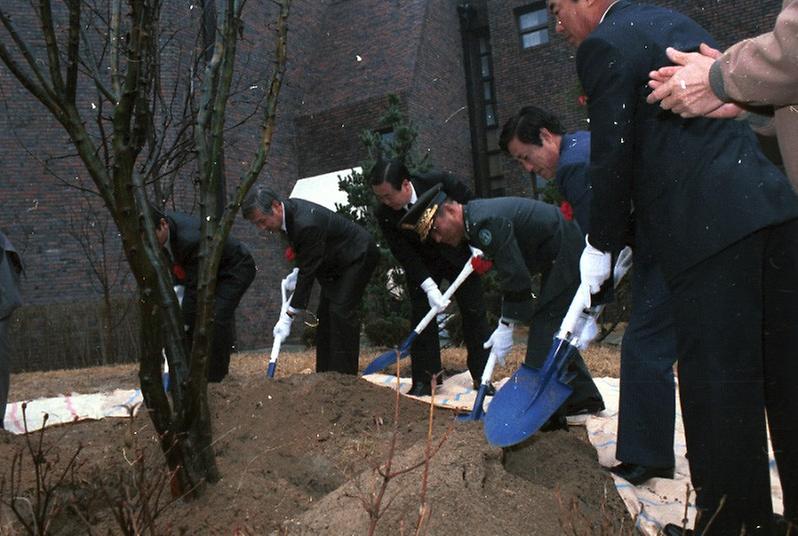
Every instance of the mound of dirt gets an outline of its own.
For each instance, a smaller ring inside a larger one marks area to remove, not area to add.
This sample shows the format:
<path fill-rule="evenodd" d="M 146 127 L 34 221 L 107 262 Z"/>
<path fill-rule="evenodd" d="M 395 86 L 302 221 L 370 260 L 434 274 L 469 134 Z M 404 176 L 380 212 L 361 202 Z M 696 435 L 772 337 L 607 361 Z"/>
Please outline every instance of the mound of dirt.
<path fill-rule="evenodd" d="M 217 462 L 223 478 L 196 501 L 171 503 L 155 520 L 157 534 L 367 534 L 371 523 L 376 524 L 376 534 L 413 533 L 421 512 L 425 514 L 426 534 L 616 534 L 631 523 L 609 475 L 597 464 L 595 452 L 585 441 L 583 429 L 538 434 L 529 441 L 506 452 L 486 444 L 480 423 L 455 424 L 451 411 L 435 410 L 431 427 L 429 406 L 402 397 L 399 418 L 395 420 L 395 393 L 354 377 L 328 373 L 291 376 L 270 381 L 261 377 L 232 377 L 210 388 Z M 154 465 L 163 465 L 148 417 L 143 412 L 135 419 L 81 423 L 49 431 L 43 440 L 54 449 L 47 455 L 66 461 L 80 442 L 84 447 L 79 456 L 81 477 L 71 487 L 70 498 L 90 496 L 73 488 L 111 481 L 110 476 L 129 469 L 132 453 L 146 450 Z M 85 522 L 116 533 L 107 501 L 96 500 L 80 505 L 81 516 L 62 514 L 56 534 L 86 533 Z M 368 515 L 382 481 L 375 468 L 385 463 L 394 439 L 393 472 L 424 461 L 426 450 L 443 442 L 425 469 L 423 465 L 388 481 L 379 515 Z M 24 445 L 25 438 L 6 435 L 0 443 L 0 462 L 8 468 L 14 452 Z M 23 487 L 32 485 L 30 463 L 23 472 Z"/>

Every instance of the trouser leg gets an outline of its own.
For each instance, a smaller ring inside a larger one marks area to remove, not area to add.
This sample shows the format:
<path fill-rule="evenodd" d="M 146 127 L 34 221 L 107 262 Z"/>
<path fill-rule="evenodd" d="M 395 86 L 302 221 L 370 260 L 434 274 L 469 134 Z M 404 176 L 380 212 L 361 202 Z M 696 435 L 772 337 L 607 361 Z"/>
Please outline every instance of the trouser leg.
<path fill-rule="evenodd" d="M 361 259 L 349 266 L 339 278 L 328 286 L 325 290 L 328 302 L 327 319 L 329 323 L 328 344 L 329 350 L 329 369 L 346 374 L 357 374 L 360 343 L 360 312 L 361 301 L 369 280 L 378 260 L 378 253 L 376 245 L 372 244 L 368 251 Z"/>
<path fill-rule="evenodd" d="M 560 294 L 536 311 L 530 323 L 529 334 L 525 364 L 538 369 L 542 367 L 552 346 L 554 338 L 573 299 L 576 287 Z M 567 367 L 567 371 L 573 378 L 570 382 L 573 392 L 564 405 L 564 410 L 567 414 L 573 411 L 569 408 L 577 408 L 589 401 L 601 401 L 602 397 L 587 367 L 578 351 L 574 351 Z"/>
<path fill-rule="evenodd" d="M 781 483 L 785 517 L 798 525 L 798 219 L 770 230 L 765 247 L 764 272 L 764 316 L 765 392 L 768 422 Z"/>
<path fill-rule="evenodd" d="M 434 320 L 416 337 L 411 346 L 411 372 L 413 383 L 429 385 L 431 381 L 431 377 L 442 370 L 440 354 L 440 346 L 437 322 Z M 418 287 L 408 287 L 408 291 L 411 302 L 411 323 L 414 329 L 428 312 L 430 308 L 425 293 Z"/>
<path fill-rule="evenodd" d="M 256 271 L 255 264 L 251 257 L 247 257 L 234 266 L 227 269 L 224 276 L 220 276 L 217 281 L 211 346 L 211 352 L 208 358 L 208 382 L 220 382 L 228 374 L 230 357 L 235 341 L 235 311 L 248 287 L 254 279 Z"/>
<path fill-rule="evenodd" d="M 659 268 L 655 263 L 636 260 L 632 275 L 632 307 L 630 321 L 624 334 L 621 351 L 620 394 L 616 458 L 623 462 L 655 467 L 668 467 L 674 465 L 673 439 L 674 435 L 675 404 L 673 366 L 676 359 L 676 337 L 674 331 L 670 293 Z"/>
<path fill-rule="evenodd" d="M 480 382 L 483 371 L 489 356 L 489 350 L 483 348 L 483 344 L 490 337 L 490 330 L 488 326 L 486 317 L 487 313 L 481 279 L 477 274 L 471 274 L 454 294 L 459 308 L 462 320 L 463 339 L 467 350 L 467 364 L 474 382 Z"/>
<path fill-rule="evenodd" d="M 761 231 L 746 238 L 679 275 L 670 282 L 677 339 L 679 385 L 692 483 L 696 491 L 696 506 L 700 510 L 695 532 L 713 534 L 739 534 L 744 525 L 747 534 L 769 534 L 772 509 L 770 494 L 765 428 L 762 339 L 762 281 L 763 241 Z"/>
<path fill-rule="evenodd" d="M 331 332 L 330 305 L 326 290 L 322 286 L 317 311 L 317 316 L 318 324 L 316 328 L 315 338 L 316 350 L 316 372 L 325 372 L 331 370 L 331 357 L 330 346 Z"/>

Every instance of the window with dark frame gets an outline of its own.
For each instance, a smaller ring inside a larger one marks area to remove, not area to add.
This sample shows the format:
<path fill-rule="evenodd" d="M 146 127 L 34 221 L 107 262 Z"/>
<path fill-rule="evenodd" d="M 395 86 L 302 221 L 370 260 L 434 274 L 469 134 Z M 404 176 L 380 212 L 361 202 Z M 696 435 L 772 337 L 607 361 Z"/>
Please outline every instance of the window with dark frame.
<path fill-rule="evenodd" d="M 487 37 L 479 37 L 479 56 L 480 74 L 482 77 L 482 102 L 485 108 L 485 126 L 488 128 L 496 128 L 498 125 L 496 121 L 496 103 L 495 92 L 493 88 L 493 64 L 491 59 L 490 42 Z"/>
<path fill-rule="evenodd" d="M 536 3 L 517 9 L 515 13 L 519 31 L 521 47 L 523 49 L 532 48 L 549 42 L 548 27 L 548 13 L 545 2 L 536 2 Z"/>
<path fill-rule="evenodd" d="M 387 147 L 393 143 L 395 139 L 395 134 L 392 128 L 388 127 L 389 128 L 380 129 L 376 131 L 376 132 L 380 138 L 380 141 L 383 147 Z"/>

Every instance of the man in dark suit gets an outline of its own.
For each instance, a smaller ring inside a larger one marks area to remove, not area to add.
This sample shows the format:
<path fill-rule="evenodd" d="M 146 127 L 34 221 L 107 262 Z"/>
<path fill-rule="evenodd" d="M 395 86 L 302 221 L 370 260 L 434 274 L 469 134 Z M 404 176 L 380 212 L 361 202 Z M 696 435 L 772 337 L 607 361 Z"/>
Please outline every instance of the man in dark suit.
<path fill-rule="evenodd" d="M 785 517 L 798 521 L 798 395 L 794 389 L 798 378 L 798 300 L 798 200 L 785 177 L 760 153 L 753 134 L 745 124 L 729 120 L 685 119 L 646 102 L 648 74 L 667 62 L 666 47 L 695 51 L 703 41 L 716 47 L 708 33 L 687 17 L 658 7 L 608 0 L 547 0 L 560 32 L 578 48 L 576 57 L 578 76 L 587 96 L 592 137 L 590 173 L 593 189 L 590 235 L 580 262 L 582 279 L 594 290 L 611 275 L 610 253 L 623 245 L 631 205 L 635 207 L 635 242 L 647 245 L 662 269 L 672 294 L 679 360 L 679 383 L 692 483 L 696 489 L 697 533 L 726 534 L 770 534 L 773 521 L 767 458 L 765 416 L 766 409 L 783 490 Z"/>
<path fill-rule="evenodd" d="M 675 458 L 673 446 L 675 411 L 673 364 L 676 360 L 676 344 L 669 293 L 661 271 L 645 248 L 646 243 L 634 247 L 634 269 L 632 273 L 632 309 L 621 347 L 621 375 L 616 458 L 622 462 L 609 470 L 637 486 L 654 477 L 673 478 Z M 534 106 L 526 106 L 507 121 L 502 130 L 499 142 L 500 148 L 514 158 L 528 172 L 537 174 L 548 180 L 554 180 L 560 193 L 572 207 L 574 216 L 585 235 L 589 232 L 590 210 L 592 195 L 590 179 L 587 173 L 590 160 L 590 133 L 586 131 L 567 133 L 555 115 Z"/>
<path fill-rule="evenodd" d="M 229 370 L 230 355 L 234 344 L 234 326 L 235 310 L 255 276 L 255 263 L 247 247 L 235 238 L 229 236 L 224 245 L 218 271 L 214 307 L 214 327 L 211 354 L 209 358 L 207 376 L 209 382 L 221 382 Z M 181 309 L 187 329 L 188 340 L 192 342 L 197 303 L 197 291 L 200 245 L 200 219 L 177 211 L 164 213 L 153 209 L 157 221 L 156 235 L 168 258 L 172 263 L 173 278 L 176 285 L 183 285 L 185 289 L 181 305 Z"/>
<path fill-rule="evenodd" d="M 466 243 L 455 247 L 437 247 L 420 241 L 417 234 L 399 229 L 398 223 L 418 197 L 440 182 L 447 195 L 464 204 L 473 197 L 469 187 L 446 173 L 434 173 L 412 176 L 400 160 L 380 160 L 374 167 L 370 175 L 371 187 L 379 203 L 375 210 L 375 217 L 392 253 L 404 269 L 411 306 L 411 323 L 416 326 L 432 307 L 443 305 L 439 285 L 442 280 L 453 282 L 472 254 Z M 489 353 L 482 345 L 489 335 L 481 278 L 474 272 L 454 293 L 462 316 L 463 335 L 467 350 L 467 363 L 476 389 L 478 388 Z M 433 322 L 414 341 L 411 349 L 412 385 L 409 394 L 416 396 L 430 395 L 431 390 L 431 377 L 442 370 L 437 323 Z"/>
<path fill-rule="evenodd" d="M 552 338 L 559 328 L 579 285 L 578 259 L 582 249 L 583 239 L 578 225 L 565 219 L 556 206 L 530 199 L 510 197 L 472 200 L 464 205 L 450 198 L 438 186 L 425 193 L 403 219 L 399 225 L 415 230 L 423 241 L 430 238 L 439 244 L 455 247 L 465 243 L 482 250 L 486 258 L 493 261 L 502 293 L 502 315 L 496 328 L 484 344 L 502 361 L 512 347 L 512 334 L 515 323 L 521 322 L 530 324 L 525 363 L 534 368 L 541 368 L 552 345 Z M 574 376 L 572 394 L 548 426 L 564 427 L 564 416 L 582 411 L 597 412 L 604 408 L 603 401 L 580 354 L 576 351 L 568 369 Z M 540 296 L 534 296 L 532 277 L 537 274 L 541 275 Z"/>
<path fill-rule="evenodd" d="M 22 272 L 22 263 L 19 255 L 14 247 L 5 235 L 0 231 L 0 429 L 4 429 L 4 421 L 10 384 L 10 363 L 11 357 L 9 343 L 8 331 L 12 314 L 16 309 L 22 305 L 22 300 L 19 287 L 19 279 Z"/>
<path fill-rule="evenodd" d="M 358 370 L 360 327 L 359 311 L 361 299 L 378 259 L 378 252 L 374 238 L 360 226 L 320 205 L 301 199 L 282 199 L 270 189 L 262 187 L 250 192 L 242 204 L 242 216 L 263 231 L 283 232 L 294 251 L 299 271 L 294 292 L 286 311 L 282 312 L 273 332 L 275 338 L 287 339 L 295 315 L 307 308 L 314 280 L 318 280 L 322 288 L 317 314 L 319 323 L 316 334 L 316 372 L 333 371 L 355 375 Z"/>

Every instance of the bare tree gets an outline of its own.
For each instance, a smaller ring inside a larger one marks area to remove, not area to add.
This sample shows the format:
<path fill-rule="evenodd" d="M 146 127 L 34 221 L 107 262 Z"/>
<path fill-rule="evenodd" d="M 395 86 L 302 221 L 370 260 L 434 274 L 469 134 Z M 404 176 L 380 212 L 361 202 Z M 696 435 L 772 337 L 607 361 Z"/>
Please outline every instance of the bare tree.
<path fill-rule="evenodd" d="M 142 352 L 139 376 L 144 397 L 169 466 L 175 473 L 172 489 L 176 495 L 195 495 L 219 477 L 213 452 L 206 379 L 217 272 L 224 244 L 243 199 L 264 166 L 274 130 L 277 102 L 285 71 L 287 19 L 290 0 L 272 0 L 277 9 L 275 57 L 262 117 L 262 133 L 257 150 L 227 206 L 220 207 L 219 184 L 222 173 L 226 105 L 230 96 L 237 45 L 243 30 L 242 13 L 247 0 L 207 0 L 217 11 L 212 53 L 194 55 L 198 66 L 179 105 L 175 91 L 166 103 L 164 86 L 170 78 L 162 70 L 161 46 L 172 38 L 160 26 L 162 0 L 63 0 L 63 5 L 52 6 L 50 0 L 31 0 L 30 6 L 13 9 L 33 11 L 39 28 L 35 38 L 17 28 L 8 7 L 0 7 L 0 59 L 9 73 L 50 112 L 66 132 L 120 234 L 125 256 L 138 285 Z M 152 216 L 148 208 L 147 187 L 153 188 L 160 203 L 164 201 L 164 177 L 175 177 L 186 158 L 186 146 L 196 154 L 202 236 L 198 288 L 198 308 L 190 357 L 169 270 L 156 238 Z M 160 383 L 161 348 L 166 348 L 172 376 L 171 404 Z"/>

